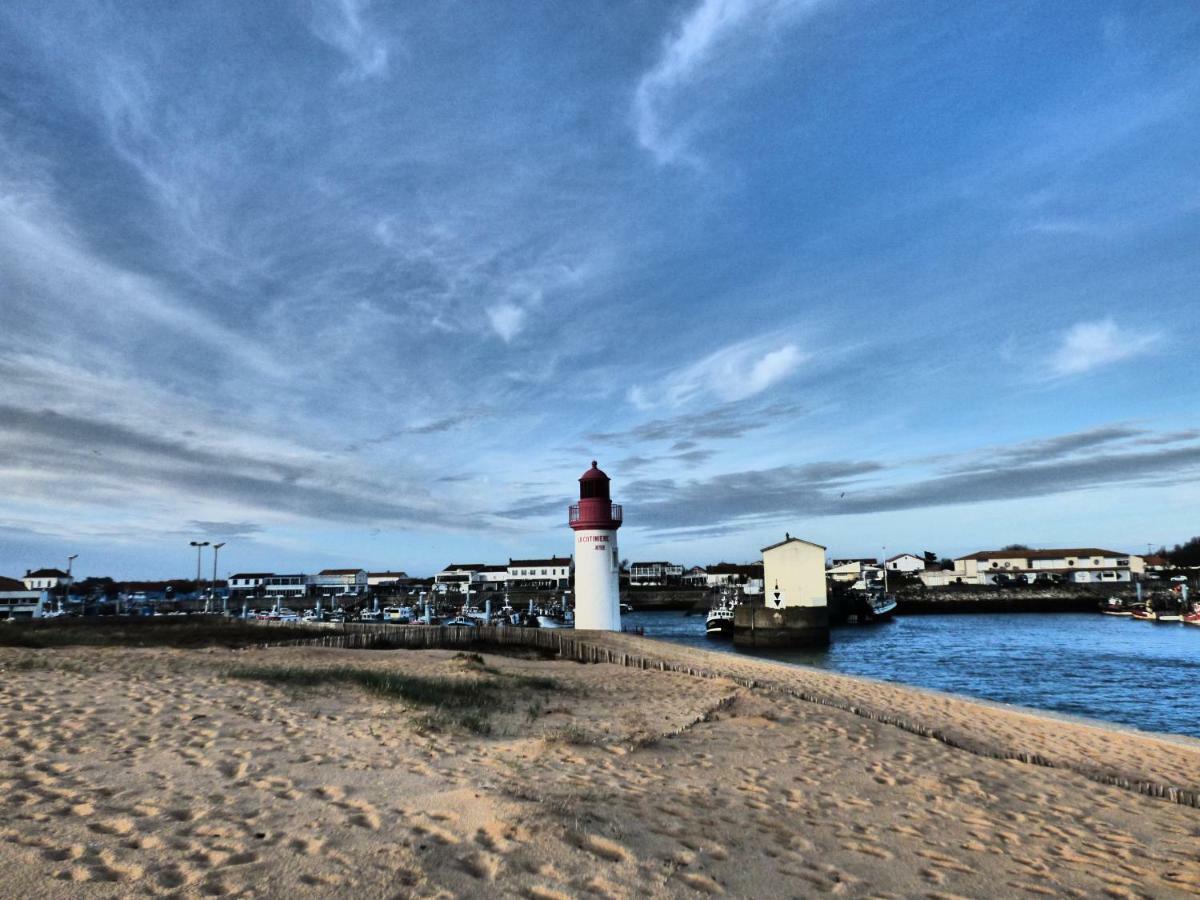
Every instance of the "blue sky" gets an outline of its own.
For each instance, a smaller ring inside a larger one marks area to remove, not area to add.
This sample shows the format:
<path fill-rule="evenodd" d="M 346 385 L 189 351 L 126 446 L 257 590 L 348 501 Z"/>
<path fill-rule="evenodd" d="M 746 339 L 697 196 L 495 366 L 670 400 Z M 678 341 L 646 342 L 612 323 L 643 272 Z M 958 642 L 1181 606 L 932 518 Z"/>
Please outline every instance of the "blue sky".
<path fill-rule="evenodd" d="M 1200 533 L 1200 364 L 1200 6 L 1192 3 L 852 3 L 818 0 L 469 4 L 313 0 L 293 3 L 14 3 L 0 9 L 0 574 L 80 558 L 77 573 L 165 578 L 191 571 L 190 539 L 226 540 L 221 572 L 359 565 L 429 574 L 448 562 L 570 553 L 565 509 L 589 460 L 599 458 L 626 510 L 622 556 L 696 563 L 750 559 L 787 529 L 845 556 L 928 549 L 954 555 L 1012 542 L 1140 549 Z"/>

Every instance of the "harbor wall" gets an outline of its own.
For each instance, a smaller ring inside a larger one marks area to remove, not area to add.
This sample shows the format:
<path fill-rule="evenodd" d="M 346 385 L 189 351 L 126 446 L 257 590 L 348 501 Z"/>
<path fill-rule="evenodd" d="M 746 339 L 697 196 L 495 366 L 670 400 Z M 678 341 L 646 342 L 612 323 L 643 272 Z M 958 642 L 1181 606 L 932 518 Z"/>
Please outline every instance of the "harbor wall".
<path fill-rule="evenodd" d="M 1117 597 L 1131 601 L 1136 597 L 1131 584 L 1118 587 L 1110 585 L 1072 585 L 1064 588 L 1020 588 L 998 589 L 991 587 L 962 586 L 953 588 L 902 589 L 895 592 L 898 614 L 993 613 L 1002 612 L 1094 612 L 1100 603 L 1110 597 Z"/>

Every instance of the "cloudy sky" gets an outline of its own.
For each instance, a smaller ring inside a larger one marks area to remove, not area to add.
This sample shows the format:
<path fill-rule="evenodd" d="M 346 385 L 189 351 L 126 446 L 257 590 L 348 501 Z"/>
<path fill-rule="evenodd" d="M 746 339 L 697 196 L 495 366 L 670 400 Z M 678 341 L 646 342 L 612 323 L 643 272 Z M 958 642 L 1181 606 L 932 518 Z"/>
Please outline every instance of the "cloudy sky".
<path fill-rule="evenodd" d="M 184 576 L 196 562 L 188 540 L 226 540 L 220 572 L 359 565 L 429 574 L 448 562 L 571 552 L 565 510 L 590 459 L 600 459 L 626 509 L 622 556 L 694 562 L 749 559 L 788 529 L 846 556 L 905 550 L 958 554 L 1011 542 L 1139 549 L 1200 534 L 1200 5 L 1188 2 L 850 2 L 799 0 L 471 4 L 342 0 L 181 4 L 47 1 L 0 4 L 0 573 L 12 575 L 78 554 L 77 574 Z"/>

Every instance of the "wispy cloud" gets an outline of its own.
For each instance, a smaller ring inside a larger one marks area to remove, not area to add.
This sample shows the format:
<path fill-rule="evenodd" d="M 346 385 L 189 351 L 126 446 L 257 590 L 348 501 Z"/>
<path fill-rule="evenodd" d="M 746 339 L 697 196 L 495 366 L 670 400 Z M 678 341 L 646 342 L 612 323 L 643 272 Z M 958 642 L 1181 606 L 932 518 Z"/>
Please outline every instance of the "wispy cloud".
<path fill-rule="evenodd" d="M 668 375 L 656 384 L 633 386 L 629 392 L 629 399 L 638 409 L 647 410 L 661 406 L 678 407 L 696 401 L 741 401 L 758 394 L 794 374 L 809 357 L 792 342 L 775 334 L 739 342 L 716 351 L 696 362 Z"/>
<path fill-rule="evenodd" d="M 1160 339 L 1160 334 L 1120 328 L 1113 318 L 1105 318 L 1100 320 L 1081 322 L 1075 324 L 1062 335 L 1061 341 L 1050 362 L 1051 372 L 1057 376 L 1070 376 L 1084 373 L 1094 369 L 1140 355 L 1151 349 Z"/>
<path fill-rule="evenodd" d="M 640 79 L 634 94 L 633 111 L 638 142 L 662 164 L 680 162 L 697 163 L 688 146 L 695 115 L 677 116 L 678 95 L 704 78 L 705 72 L 745 30 L 768 34 L 780 25 L 820 6 L 823 0 L 700 0 L 665 39 L 658 60 Z"/>
<path fill-rule="evenodd" d="M 505 302 L 489 308 L 487 314 L 492 327 L 496 333 L 508 344 L 523 330 L 526 314 L 525 310 L 511 303 Z"/>
<path fill-rule="evenodd" d="M 364 15 L 370 5 L 370 0 L 314 0 L 310 25 L 313 34 L 345 55 L 351 64 L 349 76 L 361 79 L 386 76 L 390 57 L 388 44 L 381 34 L 369 24 Z"/>

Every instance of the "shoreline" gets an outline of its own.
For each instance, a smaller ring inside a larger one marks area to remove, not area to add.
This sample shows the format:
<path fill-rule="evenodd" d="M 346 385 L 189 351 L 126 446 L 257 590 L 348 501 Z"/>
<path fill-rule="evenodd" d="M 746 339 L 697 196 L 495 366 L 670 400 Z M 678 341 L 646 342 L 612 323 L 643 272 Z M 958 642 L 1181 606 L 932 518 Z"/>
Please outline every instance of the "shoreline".
<path fill-rule="evenodd" d="M 690 648 L 637 636 L 579 632 L 563 645 L 574 652 L 556 660 L 497 654 L 482 645 L 414 651 L 298 646 L 180 649 L 156 647 L 0 648 L 0 700 L 8 711 L 0 727 L 0 861 L 14 891 L 28 897 L 156 895 L 299 896 L 660 896 L 813 894 L 974 895 L 1020 892 L 1179 896 L 1200 892 L 1197 810 L 1136 788 L 1180 771 L 1200 775 L 1200 745 L 862 677 Z M 497 685 L 482 718 L 430 719 L 426 707 L 338 682 L 293 687 L 297 670 L 317 675 L 373 672 L 402 679 L 448 679 Z M 1095 779 L 1105 773 L 1131 780 L 1126 788 Z M 620 661 L 581 664 L 601 653 Z"/>

